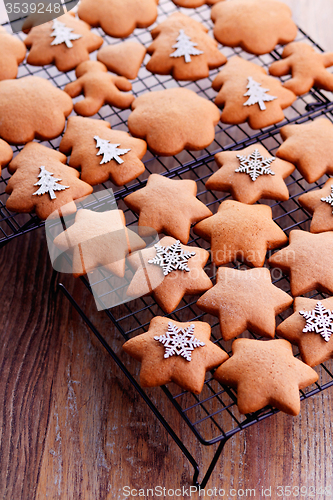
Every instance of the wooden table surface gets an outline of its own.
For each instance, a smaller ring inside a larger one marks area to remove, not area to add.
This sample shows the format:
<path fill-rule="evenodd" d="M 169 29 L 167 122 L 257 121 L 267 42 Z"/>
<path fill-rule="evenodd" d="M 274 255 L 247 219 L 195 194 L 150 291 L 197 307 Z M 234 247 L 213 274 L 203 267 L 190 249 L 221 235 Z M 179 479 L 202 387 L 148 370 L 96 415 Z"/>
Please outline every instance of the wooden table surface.
<path fill-rule="evenodd" d="M 177 488 L 190 485 L 193 471 L 188 462 L 104 350 L 92 336 L 79 316 L 57 290 L 57 283 L 61 280 L 90 314 L 97 326 L 106 334 L 115 350 L 121 352 L 121 343 L 119 336 L 103 313 L 97 313 L 92 297 L 86 291 L 80 280 L 53 272 L 48 255 L 44 233 L 41 229 L 13 241 L 0 251 L 0 330 L 1 340 L 0 363 L 0 403 L 0 497 L 7 500 L 62 499 L 74 500 L 121 499 L 123 487 L 140 488 L 153 488 L 158 485 L 168 488 Z M 319 489 L 332 485 L 333 465 L 332 425 L 333 391 L 329 389 L 302 404 L 300 416 L 293 418 L 280 413 L 238 434 L 228 442 L 207 487 L 224 488 L 228 493 L 223 498 L 237 498 L 230 489 L 256 489 L 256 498 L 265 498 L 259 494 L 262 488 L 272 487 L 271 498 L 287 498 L 278 495 L 277 486 L 313 487 L 318 493 L 299 498 L 329 499 L 333 496 L 320 494 Z M 326 50 L 333 50 L 333 0 L 287 0 L 293 9 L 295 21 Z M 149 393 L 158 400 L 163 412 L 197 459 L 201 468 L 206 470 L 216 447 L 205 448 L 200 445 L 162 395 L 162 391 L 156 390 Z M 133 361 L 134 371 L 138 372 L 138 364 Z M 129 359 L 121 353 L 122 359 Z"/>

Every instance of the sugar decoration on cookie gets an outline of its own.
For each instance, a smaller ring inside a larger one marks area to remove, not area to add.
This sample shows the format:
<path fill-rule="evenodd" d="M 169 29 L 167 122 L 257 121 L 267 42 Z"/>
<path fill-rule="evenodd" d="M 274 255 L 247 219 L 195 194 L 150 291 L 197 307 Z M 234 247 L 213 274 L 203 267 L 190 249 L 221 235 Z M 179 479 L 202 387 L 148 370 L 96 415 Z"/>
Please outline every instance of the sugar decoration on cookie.
<path fill-rule="evenodd" d="M 100 163 L 101 165 L 109 162 L 114 159 L 118 164 L 124 163 L 124 160 L 121 159 L 120 156 L 124 155 L 132 149 L 119 149 L 120 144 L 111 144 L 109 140 L 103 140 L 98 136 L 93 137 L 96 141 L 96 148 L 100 148 L 96 156 L 103 155 L 103 158 Z"/>
<path fill-rule="evenodd" d="M 164 345 L 165 351 L 164 358 L 168 358 L 175 355 L 184 357 L 189 362 L 192 360 L 191 355 L 192 351 L 196 348 L 205 346 L 205 343 L 201 341 L 194 336 L 194 329 L 196 325 L 192 324 L 188 327 L 184 328 L 179 328 L 171 322 L 169 322 L 167 331 L 164 335 L 158 336 L 154 336 L 154 340 L 158 341 Z"/>
<path fill-rule="evenodd" d="M 323 202 L 326 202 L 327 203 L 333 207 L 333 183 L 331 186 L 331 194 L 329 196 L 321 198 L 322 203 Z M 332 213 L 333 215 L 333 210 Z"/>
<path fill-rule="evenodd" d="M 154 264 L 162 267 L 164 276 L 166 276 L 174 270 L 180 270 L 190 272 L 190 270 L 187 264 L 187 260 L 196 255 L 195 251 L 189 252 L 182 249 L 179 240 L 178 240 L 169 247 L 164 247 L 157 244 L 154 245 L 156 252 L 156 256 L 152 259 L 148 260 L 148 263 Z"/>
<path fill-rule="evenodd" d="M 40 172 L 38 176 L 40 180 L 33 186 L 40 186 L 39 189 L 32 195 L 43 195 L 49 193 L 50 199 L 56 199 L 56 195 L 55 195 L 54 191 L 62 191 L 71 187 L 57 184 L 63 179 L 57 178 L 52 177 L 54 174 L 46 170 L 44 166 L 40 166 Z"/>
<path fill-rule="evenodd" d="M 75 30 L 74 29 L 66 26 L 65 24 L 55 19 L 52 27 L 53 30 L 49 37 L 55 37 L 51 44 L 52 45 L 59 45 L 65 43 L 68 49 L 73 47 L 72 41 L 82 38 L 82 34 L 71 33 Z"/>
<path fill-rule="evenodd" d="M 177 43 L 171 47 L 177 50 L 171 54 L 170 53 L 170 57 L 180 57 L 184 56 L 185 62 L 190 64 L 191 60 L 191 56 L 199 55 L 204 53 L 204 51 L 194 48 L 199 44 L 192 42 L 190 36 L 186 35 L 183 29 L 179 29 L 179 35 L 177 38 Z"/>
<path fill-rule="evenodd" d="M 265 102 L 269 102 L 276 99 L 278 97 L 266 94 L 270 91 L 270 89 L 262 88 L 260 83 L 256 81 L 251 77 L 248 77 L 247 92 L 243 95 L 250 98 L 242 105 L 249 106 L 253 105 L 258 104 L 261 111 L 266 110 Z"/>
<path fill-rule="evenodd" d="M 258 149 L 256 149 L 248 156 L 236 155 L 240 162 L 240 167 L 235 170 L 235 172 L 244 173 L 248 174 L 254 182 L 261 175 L 275 175 L 275 172 L 271 170 L 269 166 L 275 159 L 275 157 L 268 158 L 264 158 L 260 153 Z"/>
<path fill-rule="evenodd" d="M 321 301 L 318 301 L 316 305 L 314 310 L 310 311 L 299 311 L 299 314 L 303 316 L 306 321 L 306 325 L 303 330 L 304 333 L 311 332 L 319 333 L 327 343 L 329 341 L 331 336 L 333 333 L 333 311 L 325 308 Z"/>

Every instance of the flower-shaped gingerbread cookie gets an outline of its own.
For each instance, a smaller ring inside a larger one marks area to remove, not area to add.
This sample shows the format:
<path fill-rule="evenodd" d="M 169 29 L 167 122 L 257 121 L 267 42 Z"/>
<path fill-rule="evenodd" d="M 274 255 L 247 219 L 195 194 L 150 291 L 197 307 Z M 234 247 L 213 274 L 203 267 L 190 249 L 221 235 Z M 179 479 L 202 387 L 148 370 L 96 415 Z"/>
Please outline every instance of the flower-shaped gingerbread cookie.
<path fill-rule="evenodd" d="M 215 127 L 219 121 L 220 113 L 217 107 L 211 102 L 199 96 L 194 92 L 185 88 L 172 88 L 164 90 L 146 93 L 135 99 L 131 106 L 133 110 L 128 119 L 128 126 L 132 135 L 146 140 L 150 149 L 154 152 L 164 156 L 176 155 L 184 149 L 200 150 L 205 148 L 212 143 L 215 137 Z"/>
<path fill-rule="evenodd" d="M 0 50 L 1 54 L 0 63 L 0 81 L 3 80 L 16 78 L 18 70 L 18 65 L 24 60 L 26 52 L 26 48 L 23 42 L 17 38 L 7 33 L 7 32 L 4 28 L 0 26 Z"/>
<path fill-rule="evenodd" d="M 134 99 L 133 94 L 127 94 L 121 91 L 129 92 L 132 88 L 132 85 L 126 78 L 109 74 L 105 65 L 97 61 L 85 61 L 76 68 L 76 74 L 77 80 L 70 83 L 64 89 L 73 99 L 83 93 L 85 98 L 74 105 L 74 110 L 79 114 L 85 116 L 91 116 L 97 113 L 104 104 L 108 104 L 122 109 L 129 108 Z"/>
<path fill-rule="evenodd" d="M 215 78 L 212 84 L 213 89 L 219 92 L 215 100 L 216 104 L 223 109 L 221 117 L 221 121 L 225 123 L 236 124 L 242 123 L 248 121 L 253 130 L 269 126 L 279 122 L 284 119 L 283 109 L 289 106 L 295 101 L 296 97 L 294 93 L 289 90 L 282 87 L 281 82 L 270 76 L 268 76 L 264 68 L 237 56 L 230 59 Z"/>
<path fill-rule="evenodd" d="M 146 49 L 144 45 L 130 41 L 117 44 L 107 45 L 98 50 L 97 59 L 106 66 L 108 70 L 129 79 L 135 79 L 138 75 L 139 70 L 146 54 Z"/>
<path fill-rule="evenodd" d="M 224 45 L 233 47 L 239 46 L 248 52 L 256 54 L 264 54 L 272 51 L 277 44 L 285 44 L 294 40 L 297 34 L 297 28 L 292 19 L 290 8 L 283 3 L 275 0 L 234 0 L 220 2 L 212 8 L 211 15 L 212 19 L 215 24 L 214 29 L 214 35 L 218 41 Z"/>
<path fill-rule="evenodd" d="M 194 227 L 194 232 L 206 240 L 211 242 L 211 252 L 214 263 L 218 266 L 229 263 L 237 259 L 245 262 L 254 267 L 260 267 L 264 265 L 267 250 L 277 248 L 288 242 L 288 238 L 283 231 L 272 219 L 272 211 L 270 207 L 266 205 L 248 205 L 235 201 L 227 200 L 221 203 L 217 213 L 207 219 L 200 222 Z"/>
<path fill-rule="evenodd" d="M 133 32 L 135 28 L 145 28 L 153 24 L 157 17 L 157 5 L 159 0 L 99 0 L 97 3 L 96 0 L 81 0 L 78 9 L 78 13 L 79 17 L 93 26 L 99 26 L 110 36 L 118 38 L 126 38 Z"/>
<path fill-rule="evenodd" d="M 323 188 L 318 190 L 310 191 L 300 196 L 298 200 L 301 205 L 313 215 L 310 227 L 310 232 L 315 233 L 319 233 L 327 231 L 333 231 L 333 178 L 327 180 Z"/>
<path fill-rule="evenodd" d="M 8 164 L 11 160 L 13 156 L 13 152 L 11 147 L 4 141 L 0 139 L 0 176 L 1 174 L 1 168 L 7 166 Z"/>
<path fill-rule="evenodd" d="M 307 182 L 311 183 L 315 182 L 325 174 L 333 174 L 333 125 L 331 121 L 326 118 L 320 118 L 303 124 L 287 125 L 281 128 L 280 133 L 284 141 L 276 153 L 277 156 L 294 164 Z"/>
<path fill-rule="evenodd" d="M 324 89 L 328 91 L 333 91 L 333 75 L 325 69 L 333 65 L 333 52 L 329 53 L 319 53 L 311 46 L 305 43 L 299 42 L 294 42 L 286 46 L 283 51 L 281 60 L 275 62 L 270 66 L 269 71 L 274 76 L 281 76 L 291 74 L 292 78 L 284 82 L 283 86 L 292 91 L 297 95 L 301 95 L 308 92 L 313 87 Z"/>
<path fill-rule="evenodd" d="M 255 144 L 242 150 L 221 152 L 215 155 L 215 159 L 217 163 L 221 168 L 210 177 L 205 184 L 207 189 L 230 192 L 234 199 L 243 203 L 252 204 L 262 198 L 279 200 L 284 201 L 289 198 L 289 192 L 284 180 L 287 177 L 294 171 L 295 167 L 291 163 L 272 157 L 266 149 L 260 144 Z"/>
<path fill-rule="evenodd" d="M 150 32 L 154 40 L 147 50 L 152 56 L 147 64 L 146 68 L 153 73 L 164 74 L 172 74 L 176 80 L 195 80 L 208 77 L 210 69 L 214 69 L 226 63 L 227 59 L 217 48 L 217 42 L 207 35 L 207 28 L 197 21 L 177 11 Z"/>
<path fill-rule="evenodd" d="M 123 349 L 134 358 L 141 362 L 140 383 L 143 387 L 152 387 L 174 382 L 184 389 L 197 394 L 202 391 L 206 372 L 222 364 L 228 357 L 227 353 L 210 341 L 211 328 L 207 323 L 195 321 L 195 322 L 182 323 L 163 317 L 154 317 L 150 323 L 148 332 L 137 336 L 129 340 L 123 345 Z"/>
<path fill-rule="evenodd" d="M 28 55 L 27 62 L 32 65 L 41 66 L 54 63 L 59 71 L 65 72 L 73 69 L 82 62 L 89 59 L 89 53 L 99 48 L 103 43 L 103 38 L 96 34 L 91 32 L 90 26 L 76 18 L 73 13 L 68 13 L 56 19 L 32 28 L 25 40 L 25 44 L 30 50 Z"/>
<path fill-rule="evenodd" d="M 33 140 L 34 138 L 46 140 L 52 139 L 60 135 L 64 128 L 66 119 L 73 109 L 72 101 L 66 93 L 55 87 L 47 80 L 43 78 L 33 76 L 29 76 L 15 80 L 8 80 L 0 82 L 0 135 L 5 141 L 15 144 L 23 144 Z"/>

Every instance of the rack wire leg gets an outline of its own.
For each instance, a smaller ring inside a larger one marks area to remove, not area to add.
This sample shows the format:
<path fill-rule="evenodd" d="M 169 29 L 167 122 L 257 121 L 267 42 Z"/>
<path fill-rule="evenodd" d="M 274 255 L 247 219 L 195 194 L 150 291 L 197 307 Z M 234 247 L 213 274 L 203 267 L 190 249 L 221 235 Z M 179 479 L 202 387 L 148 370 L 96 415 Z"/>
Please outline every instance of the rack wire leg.
<path fill-rule="evenodd" d="M 226 443 L 229 439 L 230 438 L 224 439 L 226 440 L 221 441 L 216 452 L 204 477 L 201 483 L 200 484 L 201 489 L 205 488 L 216 465 L 218 460 L 220 457 Z M 193 482 L 196 480 L 193 476 Z M 197 483 L 193 483 L 195 484 L 197 484 Z"/>

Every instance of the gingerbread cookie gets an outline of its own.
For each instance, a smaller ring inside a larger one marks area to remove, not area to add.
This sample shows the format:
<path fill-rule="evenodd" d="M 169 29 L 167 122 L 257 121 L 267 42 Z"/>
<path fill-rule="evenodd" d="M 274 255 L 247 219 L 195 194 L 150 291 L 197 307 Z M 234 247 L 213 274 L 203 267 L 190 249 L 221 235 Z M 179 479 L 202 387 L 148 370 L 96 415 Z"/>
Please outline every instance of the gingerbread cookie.
<path fill-rule="evenodd" d="M 78 9 L 78 13 L 79 17 L 93 26 L 100 26 L 109 35 L 116 38 L 126 38 L 133 32 L 135 28 L 145 28 L 154 23 L 157 17 L 157 5 L 159 0 L 100 0 L 97 2 L 94 0 L 81 0 Z"/>
<path fill-rule="evenodd" d="M 89 59 L 89 53 L 99 48 L 103 43 L 103 38 L 96 34 L 91 32 L 89 25 L 75 18 L 75 14 L 70 12 L 49 22 L 48 22 L 32 28 L 24 42 L 30 50 L 28 55 L 27 62 L 32 65 L 41 66 L 54 63 L 59 71 L 66 72 L 77 67 L 78 64 Z"/>
<path fill-rule="evenodd" d="M 130 41 L 129 41 L 118 44 L 105 46 L 100 49 L 97 54 L 97 59 L 107 67 L 109 71 L 111 71 L 121 76 L 134 80 L 138 75 L 139 70 L 146 54 L 146 49 L 144 45 Z"/>
<path fill-rule="evenodd" d="M 232 47 L 240 46 L 246 51 L 258 55 L 267 53 L 272 51 L 277 44 L 285 44 L 294 40 L 297 34 L 297 28 L 292 19 L 292 13 L 289 7 L 283 3 L 275 0 L 234 0 L 220 2 L 212 8 L 211 17 L 215 24 L 214 29 L 214 35 L 217 40 L 224 45 Z"/>
<path fill-rule="evenodd" d="M 6 208 L 12 211 L 25 213 L 34 211 L 40 219 L 45 220 L 55 211 L 59 211 L 60 215 L 76 212 L 76 208 L 73 200 L 81 198 L 92 193 L 93 187 L 79 179 L 79 173 L 66 165 L 66 156 L 54 150 L 33 142 L 27 144 L 8 166 L 8 170 L 14 174 L 9 180 L 5 191 L 10 195 L 6 203 Z"/>
<path fill-rule="evenodd" d="M 281 158 L 291 162 L 295 165 L 307 182 L 312 183 L 318 180 L 325 174 L 333 174 L 333 125 L 331 121 L 326 118 L 318 118 L 317 120 L 299 125 L 287 125 L 281 128 L 280 132 L 284 142 L 277 151 L 276 155 Z"/>
<path fill-rule="evenodd" d="M 308 192 L 302 195 L 298 199 L 299 203 L 309 212 L 313 215 L 310 227 L 310 232 L 315 233 L 320 233 L 326 231 L 333 231 L 333 178 L 327 180 L 323 188 L 318 190 Z"/>
<path fill-rule="evenodd" d="M 266 205 L 247 205 L 236 201 L 226 200 L 220 205 L 217 213 L 211 217 L 198 223 L 194 228 L 194 232 L 204 239 L 211 242 L 211 253 L 214 263 L 218 266 L 226 264 L 236 260 L 243 261 L 254 267 L 262 267 L 264 264 L 267 250 L 275 249 L 284 244 L 289 240 L 283 231 L 272 219 L 272 211 L 270 207 Z"/>
<path fill-rule="evenodd" d="M 124 277 L 125 273 L 125 259 L 128 254 L 145 247 L 144 241 L 134 232 L 126 228 L 125 216 L 121 210 L 111 210 L 103 212 L 95 212 L 90 210 L 82 209 L 77 212 L 74 224 L 57 236 L 54 240 L 54 245 L 64 251 L 73 249 L 73 258 L 72 265 L 73 275 L 76 277 L 86 274 L 99 267 L 104 267 L 114 274 L 119 277 Z"/>
<path fill-rule="evenodd" d="M 149 176 L 146 187 L 138 190 L 125 197 L 124 201 L 129 208 L 139 214 L 139 226 L 146 226 L 155 229 L 157 233 L 165 233 L 178 239 L 185 245 L 189 239 L 191 225 L 201 220 L 211 216 L 212 212 L 200 201 L 196 198 L 197 188 L 196 182 L 188 179 L 180 180 L 173 180 L 158 174 L 153 174 Z"/>
<path fill-rule="evenodd" d="M 299 42 L 294 42 L 286 46 L 283 51 L 281 60 L 274 62 L 269 68 L 269 72 L 275 76 L 281 76 L 291 74 L 292 78 L 284 82 L 283 86 L 292 91 L 297 95 L 301 95 L 307 93 L 313 87 L 329 91 L 333 91 L 333 75 L 325 69 L 333 65 L 333 52 L 329 53 L 319 53 L 315 51 L 313 47 L 305 43 Z"/>
<path fill-rule="evenodd" d="M 180 7 L 191 8 L 196 8 L 201 6 L 205 4 L 212 5 L 219 2 L 224 0 L 172 0 L 176 5 Z"/>
<path fill-rule="evenodd" d="M 268 151 L 260 144 L 254 144 L 242 150 L 221 152 L 215 155 L 215 159 L 220 169 L 211 176 L 206 182 L 206 189 L 230 192 L 234 199 L 243 203 L 252 204 L 263 198 L 284 201 L 289 199 L 289 192 L 284 180 L 287 177 L 294 171 L 295 167 L 290 163 L 276 158 L 270 155 Z"/>
<path fill-rule="evenodd" d="M 0 139 L 0 176 L 1 174 L 1 168 L 7 166 L 10 161 L 12 160 L 13 154 L 12 148 L 4 141 Z"/>
<path fill-rule="evenodd" d="M 16 78 L 18 71 L 18 65 L 24 60 L 26 52 L 26 48 L 23 42 L 17 38 L 7 33 L 7 31 L 0 25 L 0 50 L 1 54 L 0 65 L 0 80 L 12 79 Z"/>
<path fill-rule="evenodd" d="M 284 339 L 264 341 L 249 339 L 236 339 L 232 345 L 233 356 L 215 371 L 214 377 L 224 385 L 231 386 L 237 390 L 237 405 L 241 414 L 245 414 L 255 412 L 263 408 L 268 404 L 288 414 L 296 416 L 300 410 L 300 397 L 299 390 L 304 388 L 318 381 L 318 374 L 310 367 L 293 356 L 292 345 Z"/>
<path fill-rule="evenodd" d="M 289 246 L 281 250 L 270 257 L 269 262 L 273 267 L 277 267 L 290 274 L 290 282 L 291 292 L 293 296 L 302 295 L 315 289 L 327 293 L 333 293 L 333 272 L 332 268 L 333 248 L 333 232 L 328 232 L 317 234 L 313 234 L 305 231 L 297 230 L 290 231 L 290 242 Z"/>
<path fill-rule="evenodd" d="M 133 94 L 127 94 L 121 91 L 129 92 L 132 89 L 132 85 L 126 78 L 112 75 L 108 73 L 105 65 L 97 61 L 85 61 L 76 68 L 76 74 L 77 80 L 66 85 L 65 92 L 74 98 L 84 93 L 85 98 L 74 105 L 75 112 L 84 116 L 91 116 L 97 113 L 104 104 L 108 104 L 122 109 L 129 108 L 134 99 Z"/>
<path fill-rule="evenodd" d="M 294 314 L 289 317 L 278 326 L 277 330 L 277 334 L 289 341 L 293 344 L 298 346 L 303 361 L 310 366 L 316 366 L 332 358 L 333 356 L 333 337 L 331 338 L 333 331 L 333 297 L 322 300 L 316 300 L 300 297 L 296 297 L 294 304 Z"/>
<path fill-rule="evenodd" d="M 164 385 L 170 382 L 174 382 L 185 390 L 198 394 L 202 391 L 206 372 L 218 366 L 228 359 L 228 354 L 210 340 L 211 327 L 206 323 L 196 321 L 185 323 L 177 322 L 164 317 L 156 317 L 151 320 L 148 332 L 137 336 L 127 341 L 123 346 L 126 353 L 141 362 L 140 383 L 143 387 L 152 387 Z"/>
<path fill-rule="evenodd" d="M 233 339 L 248 329 L 254 333 L 266 337 L 273 338 L 275 334 L 275 316 L 285 310 L 292 304 L 293 300 L 289 295 L 271 283 L 270 271 L 266 268 L 259 268 L 243 271 L 220 266 L 217 273 L 217 284 L 198 299 L 197 305 L 200 309 L 219 318 L 222 336 L 225 341 Z"/>
<path fill-rule="evenodd" d="M 207 262 L 209 257 L 209 252 L 201 248 L 182 245 L 179 240 L 169 237 L 165 237 L 160 240 L 159 244 L 131 255 L 128 259 L 129 265 L 136 271 L 127 291 L 127 295 L 133 298 L 144 295 L 152 295 L 161 308 L 168 314 L 175 310 L 185 295 L 195 295 L 203 292 L 212 287 L 212 283 L 206 274 L 203 269 Z"/>
<path fill-rule="evenodd" d="M 116 186 L 121 186 L 133 180 L 144 172 L 145 168 L 144 164 L 140 161 L 146 152 L 147 147 L 145 142 L 139 139 L 130 137 L 126 132 L 118 130 L 111 130 L 110 122 L 79 117 L 70 117 L 68 123 L 66 131 L 58 149 L 67 155 L 71 154 L 69 162 L 70 166 L 81 170 L 81 179 L 86 182 L 92 185 L 103 183 L 110 179 Z"/>
<path fill-rule="evenodd" d="M 289 90 L 282 87 L 281 82 L 272 77 L 268 76 L 264 68 L 234 55 L 227 63 L 213 81 L 212 86 L 215 91 L 219 92 L 215 100 L 216 105 L 224 109 L 221 116 L 221 122 L 232 124 L 236 124 L 243 123 L 247 121 L 253 129 L 260 129 L 278 123 L 284 119 L 283 109 L 289 106 L 295 101 L 296 97 L 294 93 Z"/>
<path fill-rule="evenodd" d="M 13 80 L 8 80 L 0 82 L 0 136 L 6 141 L 13 144 L 23 144 L 33 140 L 35 138 L 45 140 L 52 139 L 60 135 L 64 128 L 66 118 L 71 112 L 73 108 L 72 100 L 66 93 L 55 87 L 47 79 L 31 76 Z"/>
<path fill-rule="evenodd" d="M 132 135 L 146 140 L 150 149 L 157 154 L 164 156 L 176 155 L 184 149 L 200 150 L 209 146 L 215 138 L 215 127 L 219 121 L 220 115 L 218 108 L 211 102 L 199 96 L 194 92 L 185 88 L 171 88 L 160 91 L 149 92 L 134 100 L 132 107 L 133 111 L 128 118 L 128 126 Z"/>
<path fill-rule="evenodd" d="M 150 32 L 154 41 L 148 48 L 147 52 L 152 55 L 146 67 L 150 72 L 164 75 L 171 74 L 175 80 L 195 80 L 209 77 L 209 69 L 214 69 L 226 63 L 228 59 L 217 49 L 217 42 L 207 35 L 208 29 L 197 21 L 177 11 Z"/>

